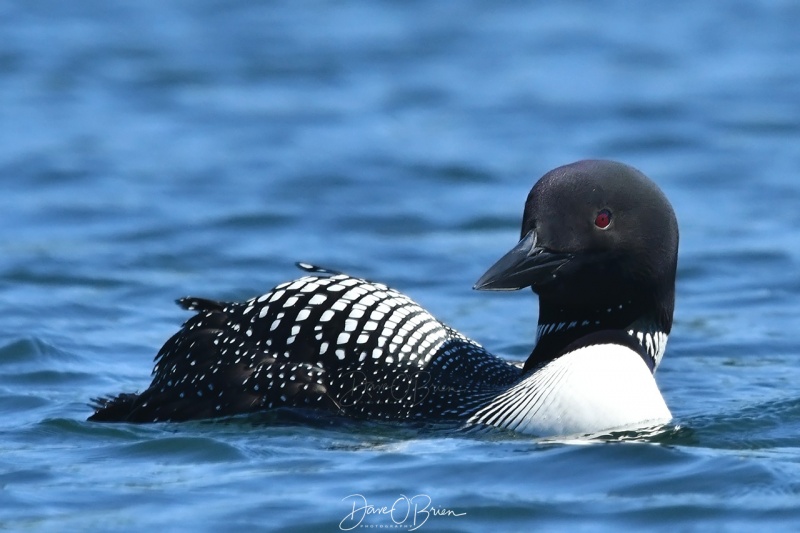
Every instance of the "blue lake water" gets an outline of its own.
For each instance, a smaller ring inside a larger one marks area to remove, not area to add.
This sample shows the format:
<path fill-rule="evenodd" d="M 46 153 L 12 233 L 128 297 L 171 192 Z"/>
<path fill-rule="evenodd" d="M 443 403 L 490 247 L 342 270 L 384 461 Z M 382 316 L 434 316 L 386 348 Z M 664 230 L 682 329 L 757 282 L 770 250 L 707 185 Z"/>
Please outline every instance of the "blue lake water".
<path fill-rule="evenodd" d="M 796 530 L 800 517 L 800 100 L 800 5 L 793 1 L 671 2 L 529 2 L 314 1 L 282 2 L 161 1 L 137 5 L 106 1 L 54 2 L 14 0 L 0 4 L 0 408 L 0 529 L 35 531 L 249 530 L 334 531 L 357 525 L 353 506 L 396 507 L 396 515 L 372 514 L 360 524 L 418 531 L 689 530 Z M 294 260 L 313 262 L 391 284 L 494 352 L 517 361 L 529 355 L 535 331 L 536 300 L 530 293 L 478 294 L 469 287 L 516 240 L 525 195 L 538 177 L 555 166 L 589 157 L 618 159 L 641 169 L 663 187 L 679 215 L 681 238 L 675 327 L 657 379 L 676 418 L 674 428 L 633 442 L 563 443 L 501 433 L 466 435 L 438 428 L 274 419 L 144 425 L 86 423 L 89 397 L 146 388 L 155 352 L 188 316 L 172 302 L 184 294 L 242 300 L 298 275 Z M 409 508 L 461 515 L 404 514 Z"/>

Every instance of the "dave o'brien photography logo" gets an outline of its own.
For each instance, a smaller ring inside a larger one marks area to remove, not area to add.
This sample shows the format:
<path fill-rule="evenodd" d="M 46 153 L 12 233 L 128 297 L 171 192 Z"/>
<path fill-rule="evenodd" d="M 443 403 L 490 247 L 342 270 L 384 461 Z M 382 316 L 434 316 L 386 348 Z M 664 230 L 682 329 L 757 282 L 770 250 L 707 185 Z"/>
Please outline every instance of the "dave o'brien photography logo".
<path fill-rule="evenodd" d="M 373 528 L 405 528 L 409 531 L 414 531 L 420 528 L 432 518 L 453 517 L 460 517 L 466 515 L 466 512 L 460 512 L 440 506 L 434 506 L 431 497 L 425 494 L 419 494 L 409 497 L 402 494 L 389 505 L 371 505 L 363 494 L 352 494 L 342 499 L 353 506 L 339 524 L 339 528 L 344 531 L 349 531 L 360 527 Z"/>

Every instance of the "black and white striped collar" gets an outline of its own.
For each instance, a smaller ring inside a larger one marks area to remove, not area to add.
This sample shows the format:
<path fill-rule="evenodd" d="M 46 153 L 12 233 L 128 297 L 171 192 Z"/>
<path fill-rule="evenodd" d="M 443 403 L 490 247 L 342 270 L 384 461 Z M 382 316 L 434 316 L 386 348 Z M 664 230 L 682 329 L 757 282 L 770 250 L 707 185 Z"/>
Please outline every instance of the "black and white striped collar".
<path fill-rule="evenodd" d="M 638 320 L 623 329 L 643 351 L 643 356 L 649 368 L 654 372 L 659 365 L 665 352 L 668 337 L 667 333 L 656 326 L 643 320 Z M 541 323 L 537 326 L 536 347 L 549 348 L 546 344 L 557 343 L 557 338 L 572 338 L 572 342 L 564 343 L 570 345 L 576 342 L 580 343 L 585 331 L 586 336 L 605 329 L 602 320 L 575 320 L 553 323 Z M 553 350 L 549 356 L 541 357 L 536 366 L 539 366 L 567 351 L 561 343 L 562 349 Z M 525 371 L 535 366 L 526 364 Z M 618 328 L 611 327 L 608 329 L 613 330 Z"/>

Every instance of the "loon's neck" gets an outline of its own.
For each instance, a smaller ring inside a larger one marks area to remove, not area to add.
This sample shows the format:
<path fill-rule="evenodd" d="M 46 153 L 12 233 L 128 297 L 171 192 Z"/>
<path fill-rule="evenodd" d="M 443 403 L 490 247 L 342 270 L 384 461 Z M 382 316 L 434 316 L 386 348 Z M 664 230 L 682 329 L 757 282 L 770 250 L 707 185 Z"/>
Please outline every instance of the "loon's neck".
<path fill-rule="evenodd" d="M 566 348 L 586 336 L 596 332 L 614 330 L 630 335 L 645 351 L 652 363 L 647 365 L 654 371 L 660 362 L 672 324 L 672 316 L 674 304 L 674 292 L 660 298 L 648 300 L 629 298 L 610 304 L 576 309 L 557 305 L 540 298 L 539 322 L 537 328 L 537 341 L 535 347 L 523 366 L 523 373 L 542 366 L 563 354 Z"/>

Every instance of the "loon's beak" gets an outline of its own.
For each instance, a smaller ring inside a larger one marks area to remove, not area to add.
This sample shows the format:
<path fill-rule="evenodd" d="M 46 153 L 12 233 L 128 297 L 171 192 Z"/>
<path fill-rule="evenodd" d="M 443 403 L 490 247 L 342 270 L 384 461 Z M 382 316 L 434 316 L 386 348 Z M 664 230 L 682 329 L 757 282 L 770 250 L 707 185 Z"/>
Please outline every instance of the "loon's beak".
<path fill-rule="evenodd" d="M 473 290 L 516 290 L 550 280 L 554 275 L 557 269 L 566 263 L 572 258 L 572 254 L 553 252 L 537 245 L 537 234 L 532 229 L 520 242 L 493 265 L 475 284 Z"/>

